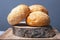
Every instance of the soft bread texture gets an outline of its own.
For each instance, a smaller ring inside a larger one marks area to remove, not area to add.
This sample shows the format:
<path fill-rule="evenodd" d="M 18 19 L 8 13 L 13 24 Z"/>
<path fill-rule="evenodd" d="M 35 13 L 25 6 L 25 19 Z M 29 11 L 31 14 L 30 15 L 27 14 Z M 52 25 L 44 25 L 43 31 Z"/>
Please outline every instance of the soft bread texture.
<path fill-rule="evenodd" d="M 10 25 L 14 25 L 17 24 L 25 18 L 27 17 L 30 12 L 30 10 L 28 6 L 24 4 L 21 4 L 16 7 L 12 9 L 12 10 L 9 14 L 7 18 L 8 22 Z"/>
<path fill-rule="evenodd" d="M 48 13 L 47 9 L 43 6 L 38 4 L 36 4 L 34 5 L 29 6 L 29 7 L 31 11 L 32 12 L 37 11 L 41 11 L 46 13 L 47 15 Z"/>
<path fill-rule="evenodd" d="M 31 26 L 35 26 L 38 27 L 42 26 L 46 26 L 50 24 L 50 20 L 49 16 L 45 13 L 40 11 L 36 11 L 31 13 L 30 13 L 28 17 L 27 18 L 26 23 Z"/>

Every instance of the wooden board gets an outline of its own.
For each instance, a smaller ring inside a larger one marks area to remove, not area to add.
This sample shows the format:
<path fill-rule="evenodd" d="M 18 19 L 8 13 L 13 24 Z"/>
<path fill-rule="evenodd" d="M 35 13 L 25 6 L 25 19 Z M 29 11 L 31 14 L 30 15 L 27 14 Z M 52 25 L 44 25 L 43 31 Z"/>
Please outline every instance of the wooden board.
<path fill-rule="evenodd" d="M 9 28 L 4 34 L 0 36 L 0 39 L 16 39 L 27 40 L 44 40 L 55 39 L 60 39 L 60 34 L 55 28 L 56 33 L 56 34 L 57 35 L 52 38 L 24 38 L 13 35 L 12 28 Z"/>

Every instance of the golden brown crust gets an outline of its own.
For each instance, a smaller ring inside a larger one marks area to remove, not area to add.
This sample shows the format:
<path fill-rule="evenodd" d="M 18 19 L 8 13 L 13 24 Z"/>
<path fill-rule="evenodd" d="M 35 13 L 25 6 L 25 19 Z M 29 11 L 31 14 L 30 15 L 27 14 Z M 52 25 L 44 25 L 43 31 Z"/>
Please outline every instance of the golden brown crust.
<path fill-rule="evenodd" d="M 38 11 L 34 12 L 30 13 L 30 14 L 27 18 L 26 23 L 31 26 L 38 26 L 36 27 L 41 26 L 46 26 L 50 24 L 50 20 L 49 16 L 45 13 L 40 11 Z"/>
<path fill-rule="evenodd" d="M 23 4 L 19 5 L 17 7 L 13 8 L 9 15 L 8 15 L 7 19 L 9 24 L 12 25 L 18 24 L 18 23 L 28 16 L 28 15 L 30 11 L 29 7 L 26 5 Z"/>
<path fill-rule="evenodd" d="M 32 12 L 37 11 L 41 11 L 46 13 L 47 15 L 48 13 L 47 9 L 43 6 L 38 4 L 36 4 L 34 5 L 29 6 L 29 7 L 31 11 Z"/>

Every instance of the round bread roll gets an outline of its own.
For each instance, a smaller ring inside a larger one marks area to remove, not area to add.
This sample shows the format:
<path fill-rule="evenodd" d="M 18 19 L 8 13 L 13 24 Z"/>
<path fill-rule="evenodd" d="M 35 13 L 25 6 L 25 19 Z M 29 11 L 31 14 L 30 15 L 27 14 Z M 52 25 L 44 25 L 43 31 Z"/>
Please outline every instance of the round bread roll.
<path fill-rule="evenodd" d="M 31 26 L 38 26 L 36 27 L 42 26 L 46 26 L 50 24 L 50 20 L 49 16 L 45 13 L 40 11 L 36 11 L 31 13 L 30 14 L 27 18 L 27 19 L 26 23 Z"/>
<path fill-rule="evenodd" d="M 46 13 L 47 15 L 48 13 L 47 9 L 43 6 L 38 4 L 30 6 L 29 7 L 31 11 L 32 12 L 37 11 L 41 11 Z"/>
<path fill-rule="evenodd" d="M 13 8 L 11 12 L 10 13 L 7 18 L 8 22 L 10 25 L 14 25 L 17 24 L 25 18 L 27 17 L 30 12 L 30 10 L 28 6 L 23 4 L 19 5 L 17 7 Z"/>

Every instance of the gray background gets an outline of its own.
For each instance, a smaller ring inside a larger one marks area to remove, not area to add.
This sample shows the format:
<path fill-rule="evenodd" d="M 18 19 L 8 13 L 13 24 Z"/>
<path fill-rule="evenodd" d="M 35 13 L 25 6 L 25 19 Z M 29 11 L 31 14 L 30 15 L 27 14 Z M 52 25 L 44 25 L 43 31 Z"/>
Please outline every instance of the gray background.
<path fill-rule="evenodd" d="M 0 31 L 4 31 L 10 27 L 12 27 L 8 24 L 7 20 L 7 16 L 12 9 L 13 8 L 19 4 L 23 4 L 22 3 L 29 5 L 36 4 L 42 4 L 43 5 L 48 9 L 50 18 L 51 20 L 51 25 L 56 28 L 60 31 L 60 0 L 0 0 Z"/>

